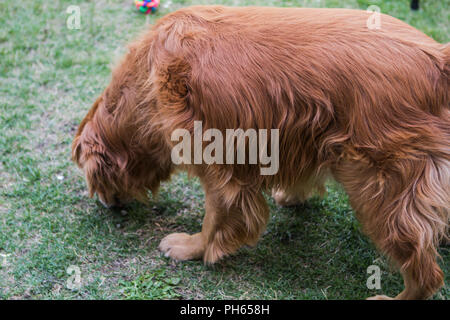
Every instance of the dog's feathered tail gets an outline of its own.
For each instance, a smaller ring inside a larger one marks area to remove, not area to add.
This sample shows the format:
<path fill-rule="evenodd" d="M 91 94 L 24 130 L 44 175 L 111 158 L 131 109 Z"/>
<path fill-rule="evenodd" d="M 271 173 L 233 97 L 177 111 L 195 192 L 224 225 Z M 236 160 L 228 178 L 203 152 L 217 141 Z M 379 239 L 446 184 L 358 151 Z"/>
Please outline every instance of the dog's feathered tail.
<path fill-rule="evenodd" d="M 394 235 L 400 238 L 392 242 L 396 246 L 407 243 L 412 246 L 410 250 L 403 248 L 403 250 L 387 250 L 397 253 L 411 252 L 408 257 L 396 257 L 401 263 L 401 270 L 415 281 L 422 288 L 425 298 L 443 284 L 443 274 L 433 258 L 438 255 L 437 248 L 440 243 L 448 243 L 450 239 L 449 234 L 450 208 L 450 88 L 450 44 L 445 44 L 441 50 L 443 58 L 439 67 L 441 71 L 441 77 L 435 95 L 442 95 L 438 99 L 442 102 L 436 128 L 440 129 L 433 132 L 432 138 L 435 142 L 432 154 L 421 161 L 421 168 L 416 168 L 415 172 L 421 172 L 414 183 L 414 187 L 410 189 L 409 200 L 403 203 L 408 203 L 400 215 L 391 216 L 398 228 Z M 400 297 L 407 298 L 406 291 Z M 407 237 L 413 237 L 418 236 L 415 240 Z M 385 240 L 385 244 L 391 242 Z M 401 199 L 409 198 L 406 196 Z"/>

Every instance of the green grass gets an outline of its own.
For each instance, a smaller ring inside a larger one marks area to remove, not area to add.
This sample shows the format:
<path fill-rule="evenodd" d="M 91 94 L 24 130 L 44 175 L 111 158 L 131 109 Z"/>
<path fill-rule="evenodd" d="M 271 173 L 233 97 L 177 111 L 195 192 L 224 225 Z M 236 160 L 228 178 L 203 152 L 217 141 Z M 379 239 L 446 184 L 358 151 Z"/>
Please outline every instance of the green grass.
<path fill-rule="evenodd" d="M 111 65 L 123 54 L 125 44 L 159 17 L 180 7 L 202 3 L 221 3 L 231 5 L 264 5 L 366 8 L 371 4 L 377 4 L 381 10 L 408 22 L 441 42 L 450 42 L 450 0 L 423 1 L 420 12 L 409 11 L 409 0 L 340 0 L 318 1 L 310 0 L 274 1 L 270 0 L 218 1 L 162 0 L 162 9 L 154 16 L 141 15 L 132 5 L 133 0 L 95 1 L 53 1 L 36 0 L 27 2 L 8 0 L 0 2 L 0 299 L 28 298 L 37 299 L 151 299 L 155 298 L 214 299 L 338 299 L 361 298 L 380 293 L 394 295 L 402 289 L 402 278 L 390 269 L 361 232 L 342 189 L 332 182 L 328 186 L 328 196 L 323 199 L 314 198 L 301 208 L 277 208 L 270 198 L 271 219 L 266 232 L 256 248 L 243 248 L 236 254 L 213 266 L 205 266 L 199 261 L 176 263 L 160 255 L 156 247 L 164 235 L 175 231 L 196 232 L 200 230 L 203 213 L 203 193 L 197 180 L 188 180 L 185 174 L 176 175 L 171 182 L 163 186 L 160 199 L 149 206 L 134 203 L 125 213 L 105 210 L 93 199 L 89 199 L 81 173 L 70 160 L 70 145 L 77 126 L 92 103 L 109 81 Z M 382 271 L 382 290 L 370 290 L 366 288 L 367 266 L 378 264 Z M 79 5 L 81 9 L 81 30 L 71 30 L 66 27 L 68 5 Z M 70 276 L 66 270 L 72 264 L 81 269 L 81 289 L 69 290 L 66 283 Z M 450 249 L 442 246 L 440 264 L 446 274 L 446 283 L 450 278 Z M 434 298 L 449 299 L 450 291 L 445 287 Z"/>

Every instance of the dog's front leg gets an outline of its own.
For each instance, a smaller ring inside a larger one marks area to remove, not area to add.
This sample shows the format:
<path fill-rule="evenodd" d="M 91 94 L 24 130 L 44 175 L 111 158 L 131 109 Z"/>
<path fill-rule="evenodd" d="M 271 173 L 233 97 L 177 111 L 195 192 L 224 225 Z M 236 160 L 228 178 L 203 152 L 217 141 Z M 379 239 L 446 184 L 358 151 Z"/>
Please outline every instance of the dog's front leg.
<path fill-rule="evenodd" d="M 204 184 L 206 197 L 205 206 L 206 213 L 201 232 L 193 235 L 189 235 L 185 233 L 176 233 L 166 236 L 161 242 L 159 248 L 165 255 L 177 260 L 203 259 L 205 263 L 214 263 L 223 257 L 233 253 L 246 244 L 251 245 L 255 245 L 266 225 L 269 216 L 267 206 L 264 198 L 260 190 L 248 189 L 240 189 L 238 190 L 230 185 L 220 190 L 209 187 Z"/>

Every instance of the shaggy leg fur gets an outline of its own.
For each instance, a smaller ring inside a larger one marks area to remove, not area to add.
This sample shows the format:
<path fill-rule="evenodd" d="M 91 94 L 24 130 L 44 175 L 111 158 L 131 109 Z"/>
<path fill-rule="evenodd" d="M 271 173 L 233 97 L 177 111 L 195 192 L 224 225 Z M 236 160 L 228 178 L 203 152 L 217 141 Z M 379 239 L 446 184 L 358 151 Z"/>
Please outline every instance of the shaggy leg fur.
<path fill-rule="evenodd" d="M 389 257 L 400 270 L 404 278 L 405 288 L 395 299 L 426 299 L 433 295 L 443 284 L 443 274 L 436 261 L 439 236 L 444 234 L 448 223 L 449 185 L 449 177 L 448 162 L 433 159 L 399 160 L 389 165 L 393 169 L 385 174 L 376 167 L 360 161 L 344 160 L 334 170 L 335 177 L 343 184 L 365 232 L 369 235 L 379 249 Z M 377 296 L 372 299 L 391 299 L 385 296 Z"/>
<path fill-rule="evenodd" d="M 251 245 L 255 245 L 266 225 L 269 214 L 266 202 L 260 190 L 246 189 L 245 190 L 233 188 L 229 186 L 219 191 L 205 185 L 206 200 L 205 205 L 206 214 L 203 223 L 202 232 L 191 236 L 184 234 L 177 233 L 169 235 L 162 240 L 159 247 L 166 255 L 177 260 L 185 260 L 203 258 L 205 263 L 213 263 L 225 256 L 233 253 L 245 244 Z"/>

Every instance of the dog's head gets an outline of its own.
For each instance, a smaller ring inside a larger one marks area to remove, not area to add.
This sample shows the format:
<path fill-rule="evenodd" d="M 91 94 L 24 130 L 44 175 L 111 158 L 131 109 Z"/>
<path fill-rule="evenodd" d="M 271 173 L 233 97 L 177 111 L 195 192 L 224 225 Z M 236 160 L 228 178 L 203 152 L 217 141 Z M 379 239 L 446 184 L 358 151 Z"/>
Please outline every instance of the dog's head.
<path fill-rule="evenodd" d="M 72 158 L 84 172 L 90 197 L 96 194 L 101 203 L 106 207 L 119 206 L 135 199 L 146 202 L 148 189 L 155 194 L 159 187 L 161 181 L 167 179 L 170 175 L 171 167 L 167 163 L 157 141 L 150 141 L 153 139 L 146 139 L 147 143 L 134 139 L 138 134 L 133 126 L 133 120 L 131 116 L 134 110 L 124 110 L 117 112 L 118 108 L 129 109 L 129 105 L 123 105 L 123 99 L 112 99 L 103 93 L 95 102 L 89 112 L 81 122 L 72 145 Z M 111 103 L 122 104 L 118 106 L 111 106 Z"/>
<path fill-rule="evenodd" d="M 72 146 L 72 158 L 84 172 L 86 178 L 90 196 L 97 194 L 100 201 L 106 206 L 119 205 L 127 200 L 136 199 L 145 202 L 149 189 L 154 195 L 159 188 L 160 182 L 169 179 L 174 167 L 171 160 L 171 149 L 163 129 L 165 124 L 174 122 L 163 121 L 162 111 L 157 108 L 156 88 L 161 86 L 165 88 L 179 87 L 172 85 L 163 85 L 163 80 L 171 79 L 176 82 L 178 77 L 161 75 L 154 66 L 167 64 L 157 62 L 149 52 L 153 42 L 153 33 L 149 32 L 141 39 L 130 45 L 129 51 L 124 57 L 121 63 L 113 70 L 111 82 L 94 104 L 79 126 L 77 133 Z M 156 44 L 154 50 L 163 50 Z M 168 94 L 169 100 L 174 100 L 173 95 Z"/>

